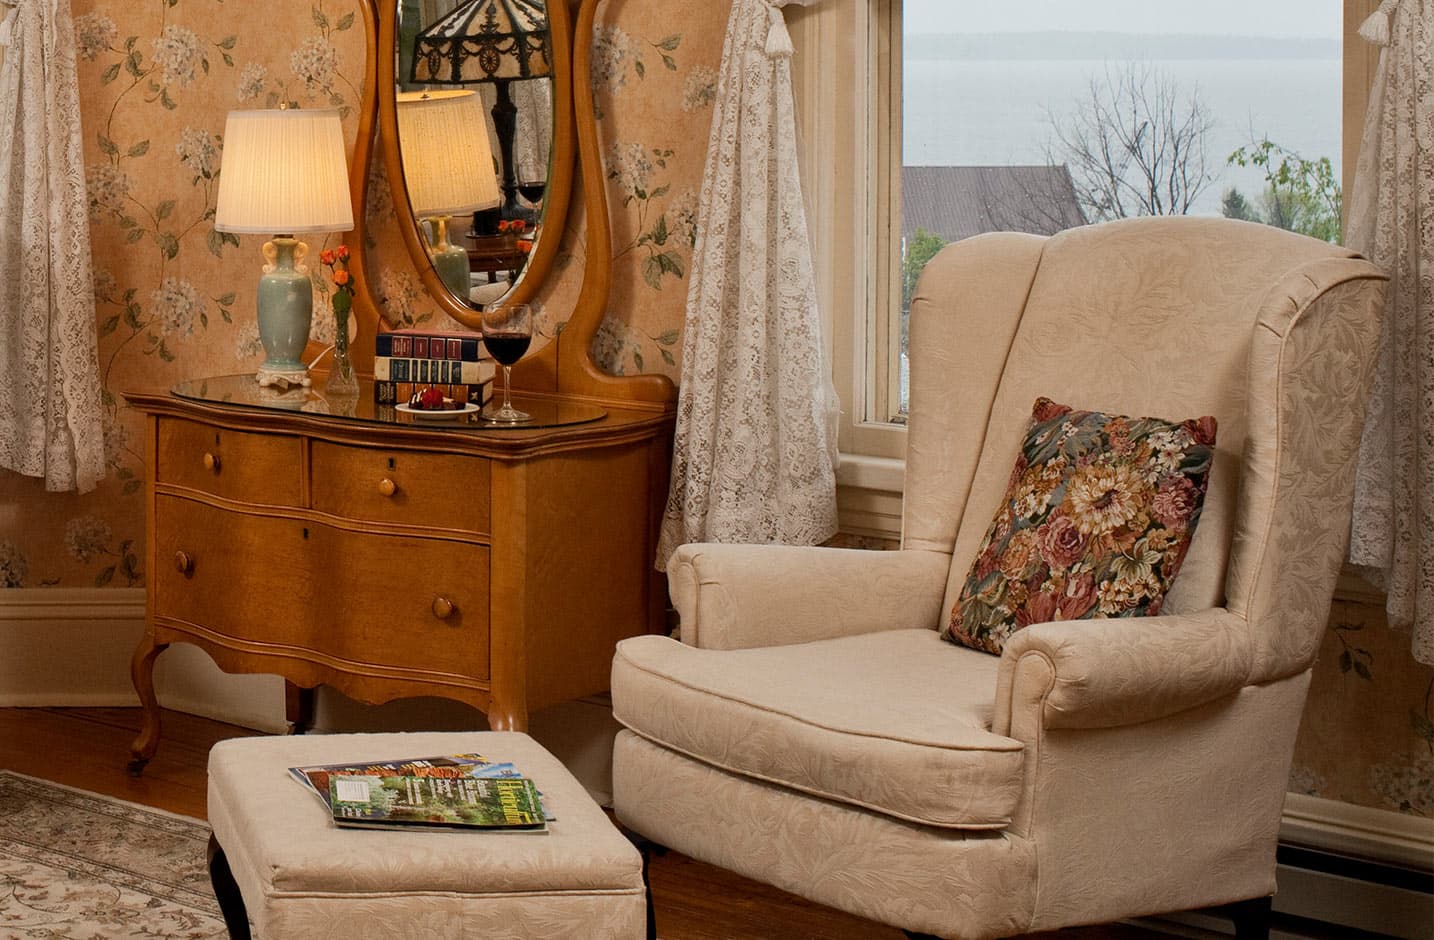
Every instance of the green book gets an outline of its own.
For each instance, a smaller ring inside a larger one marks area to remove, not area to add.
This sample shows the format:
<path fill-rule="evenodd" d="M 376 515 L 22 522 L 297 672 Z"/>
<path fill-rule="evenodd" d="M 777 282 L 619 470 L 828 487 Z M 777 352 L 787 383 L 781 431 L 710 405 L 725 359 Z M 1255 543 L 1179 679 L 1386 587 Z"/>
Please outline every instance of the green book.
<path fill-rule="evenodd" d="M 336 824 L 341 827 L 402 829 L 411 828 L 474 829 L 506 831 L 546 831 L 546 821 L 535 785 L 527 778 L 497 778 L 351 775 L 335 774 L 329 777 L 331 811 Z"/>

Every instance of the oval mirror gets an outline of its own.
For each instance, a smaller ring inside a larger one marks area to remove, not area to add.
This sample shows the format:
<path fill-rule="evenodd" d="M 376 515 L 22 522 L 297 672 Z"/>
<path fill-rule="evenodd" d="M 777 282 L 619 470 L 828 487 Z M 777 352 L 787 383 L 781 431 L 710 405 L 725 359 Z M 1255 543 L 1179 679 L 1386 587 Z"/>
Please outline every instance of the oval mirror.
<path fill-rule="evenodd" d="M 380 12 L 378 85 L 380 98 L 381 144 L 395 205 L 411 255 L 432 295 L 450 316 L 476 329 L 482 306 L 505 297 L 518 303 L 531 297 L 547 274 L 561 237 L 571 185 L 573 154 L 568 18 L 566 4 L 536 0 L 390 0 Z"/>

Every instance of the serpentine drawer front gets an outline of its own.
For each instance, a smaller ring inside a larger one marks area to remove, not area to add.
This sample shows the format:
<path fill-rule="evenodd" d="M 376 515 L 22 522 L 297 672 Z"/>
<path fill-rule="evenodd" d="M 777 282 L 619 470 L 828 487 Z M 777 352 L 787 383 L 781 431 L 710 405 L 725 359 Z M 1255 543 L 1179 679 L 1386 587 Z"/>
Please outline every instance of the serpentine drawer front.
<path fill-rule="evenodd" d="M 159 420 L 156 475 L 157 482 L 169 483 L 224 498 L 289 506 L 301 506 L 302 439 L 291 436 L 250 433 L 188 421 Z"/>
<path fill-rule="evenodd" d="M 312 506 L 319 511 L 358 519 L 487 533 L 489 526 L 489 462 L 484 458 L 348 446 L 315 441 L 312 446 Z"/>
<path fill-rule="evenodd" d="M 613 646 L 626 636 L 665 629 L 666 584 L 653 566 L 671 444 L 672 412 L 640 406 L 608 408 L 599 421 L 522 430 L 406 424 L 159 393 L 126 395 L 147 419 L 147 629 L 133 660 L 133 680 L 146 714 L 130 768 L 142 768 L 158 746 L 160 712 L 152 683 L 155 657 L 172 642 L 198 645 L 226 672 L 279 674 L 294 691 L 328 685 L 357 700 L 374 703 L 410 696 L 441 696 L 463 701 L 484 712 L 493 728 L 524 730 L 530 709 L 607 690 Z M 294 693 L 288 700 L 290 719 L 303 726 L 308 698 Z M 591 407 L 553 396 L 549 409 Z"/>
<path fill-rule="evenodd" d="M 488 677 L 488 549 L 484 546 L 400 536 L 355 533 L 302 519 L 238 514 L 186 499 L 160 495 L 156 508 L 159 560 L 174 559 L 156 568 L 153 617 L 213 635 L 214 641 L 290 655 L 311 653 L 323 660 L 340 660 L 354 668 L 372 665 L 459 673 L 478 680 Z"/>

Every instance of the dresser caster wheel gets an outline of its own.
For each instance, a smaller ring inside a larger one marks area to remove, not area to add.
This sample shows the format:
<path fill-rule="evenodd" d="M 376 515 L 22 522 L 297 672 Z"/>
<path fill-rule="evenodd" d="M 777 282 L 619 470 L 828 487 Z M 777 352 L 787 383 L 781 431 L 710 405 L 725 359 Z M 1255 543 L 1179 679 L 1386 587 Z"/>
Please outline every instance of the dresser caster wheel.
<path fill-rule="evenodd" d="M 149 762 L 149 758 L 140 758 L 136 757 L 129 761 L 126 768 L 128 776 L 137 778 L 142 776 L 143 771 Z"/>

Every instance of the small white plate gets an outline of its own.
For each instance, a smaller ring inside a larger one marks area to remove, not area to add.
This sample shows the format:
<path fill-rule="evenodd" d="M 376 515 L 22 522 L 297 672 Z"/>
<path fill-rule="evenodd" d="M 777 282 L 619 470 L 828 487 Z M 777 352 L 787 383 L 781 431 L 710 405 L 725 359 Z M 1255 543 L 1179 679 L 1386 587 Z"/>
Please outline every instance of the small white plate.
<path fill-rule="evenodd" d="M 461 409 L 436 410 L 415 408 L 405 403 L 395 405 L 395 410 L 402 413 L 411 414 L 418 418 L 440 420 L 453 418 L 474 413 L 479 410 L 481 406 L 471 403 L 464 403 Z"/>

